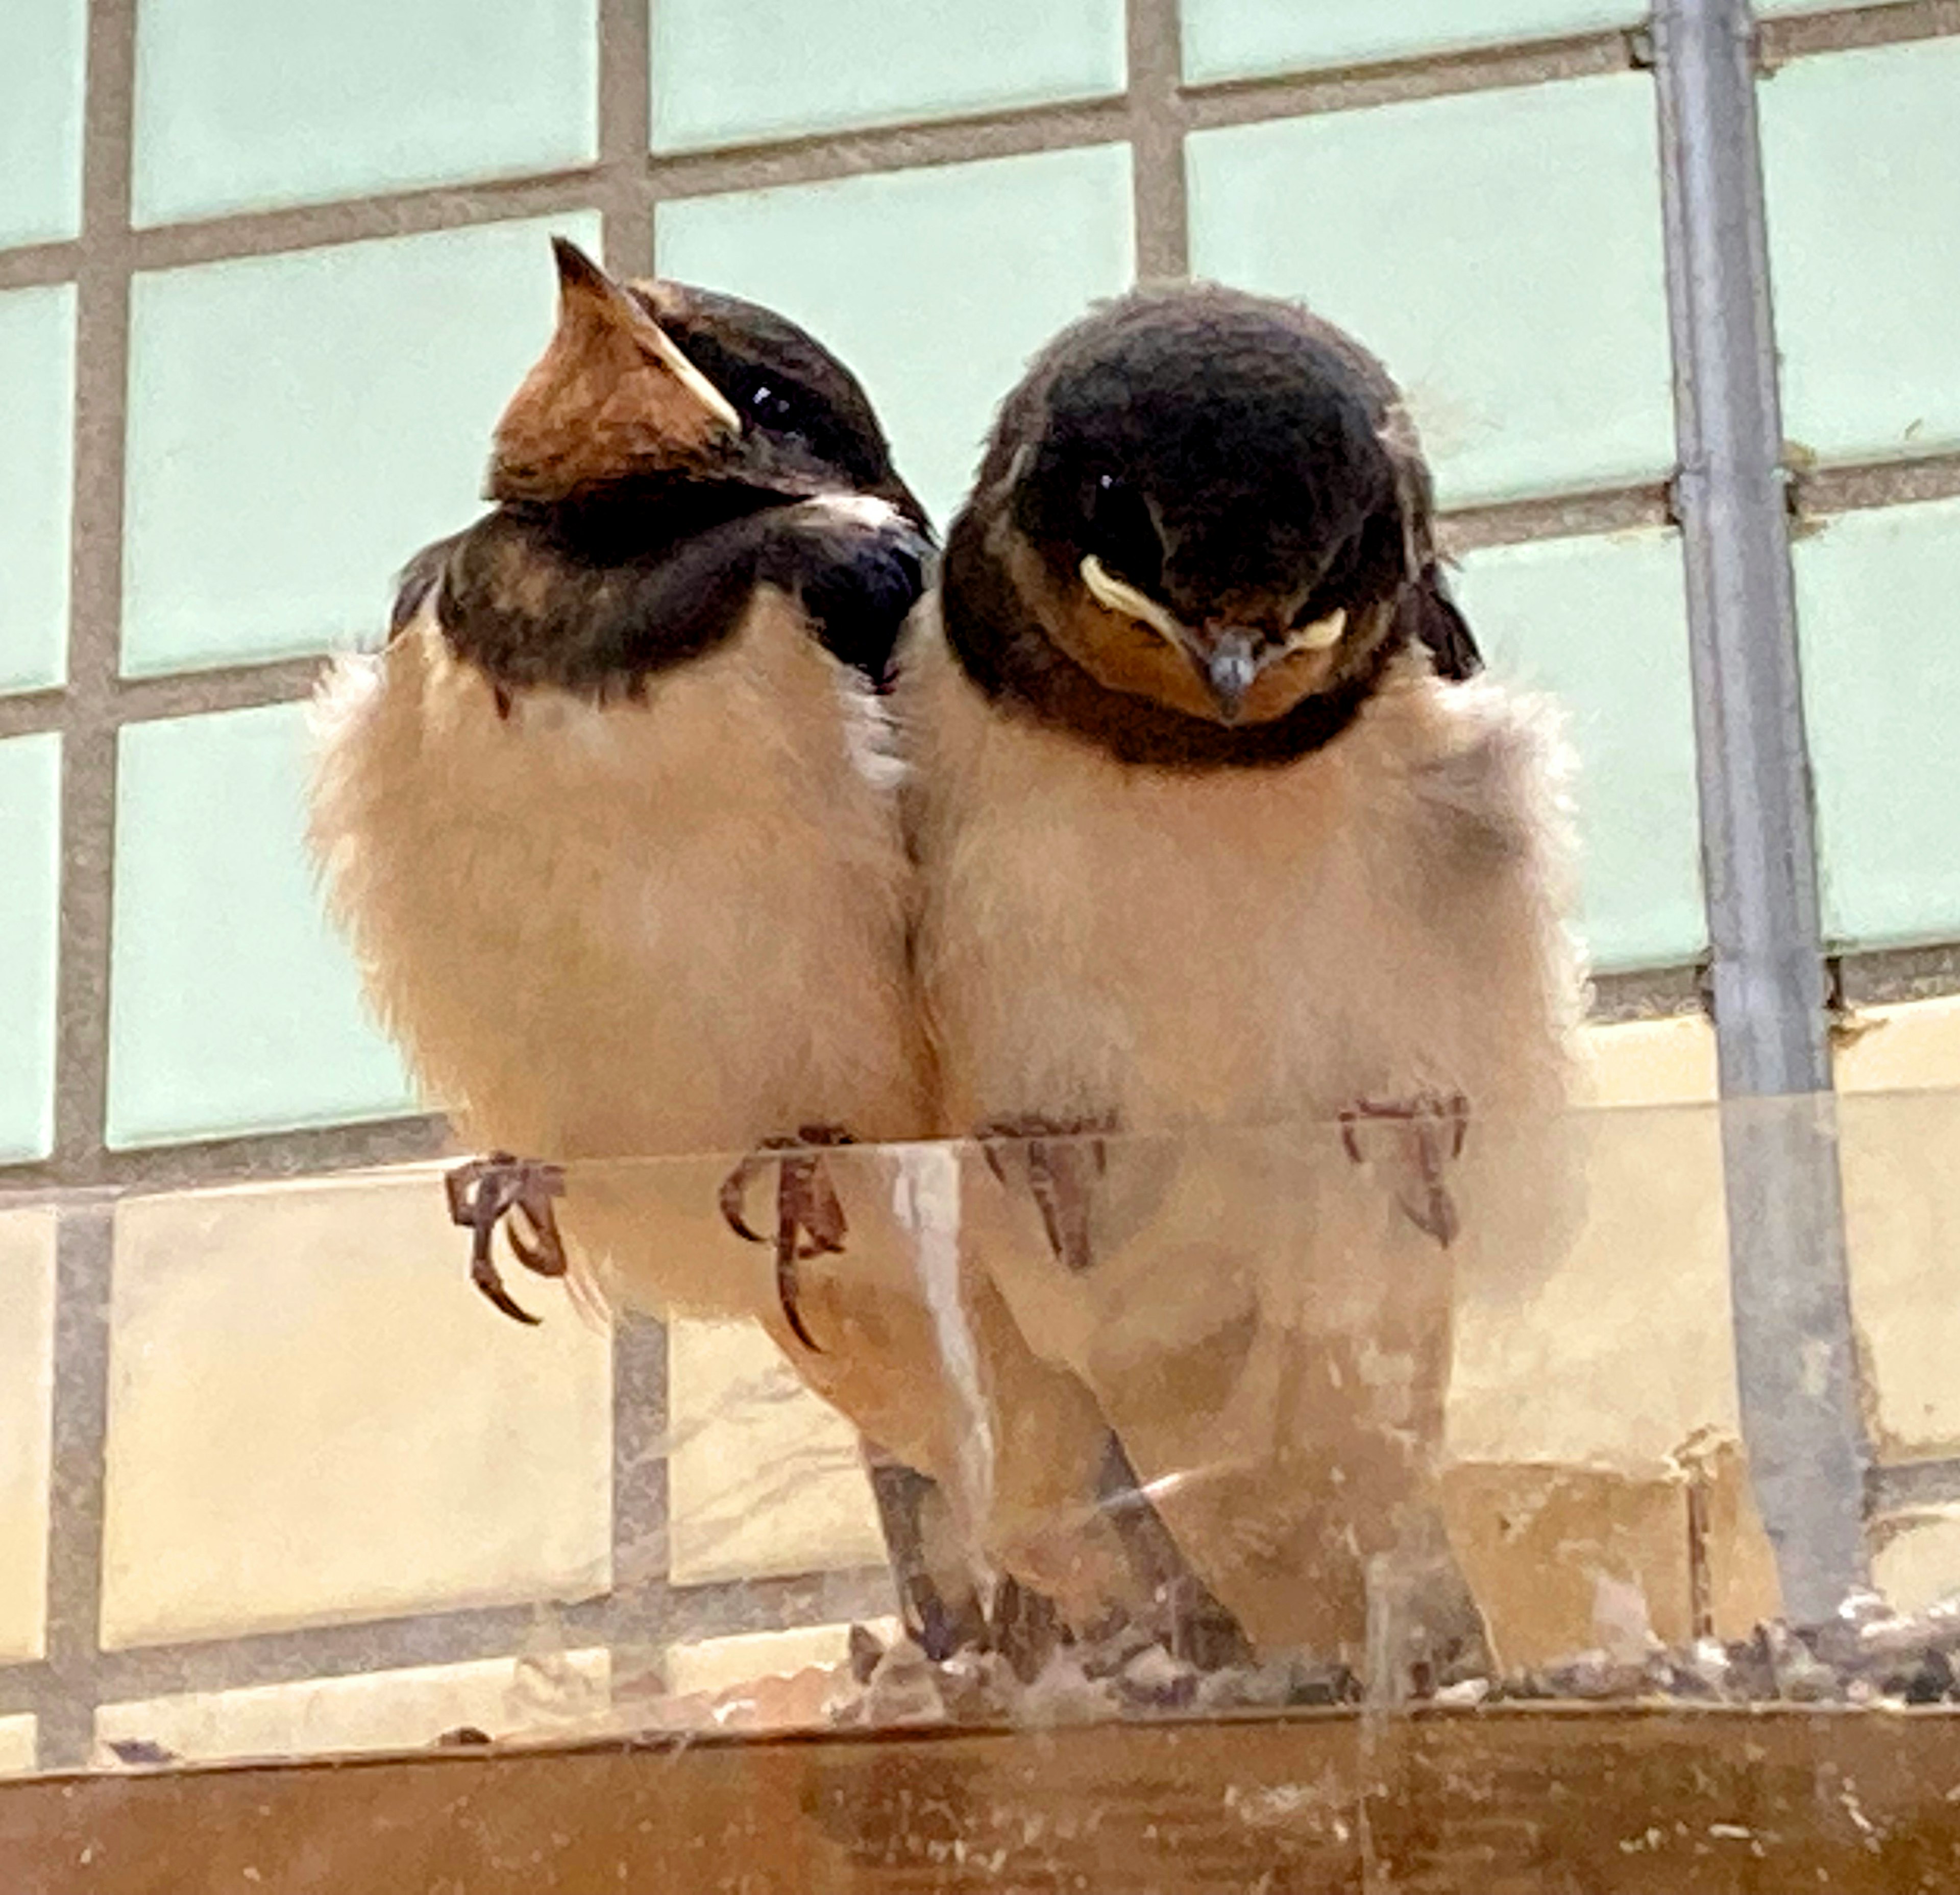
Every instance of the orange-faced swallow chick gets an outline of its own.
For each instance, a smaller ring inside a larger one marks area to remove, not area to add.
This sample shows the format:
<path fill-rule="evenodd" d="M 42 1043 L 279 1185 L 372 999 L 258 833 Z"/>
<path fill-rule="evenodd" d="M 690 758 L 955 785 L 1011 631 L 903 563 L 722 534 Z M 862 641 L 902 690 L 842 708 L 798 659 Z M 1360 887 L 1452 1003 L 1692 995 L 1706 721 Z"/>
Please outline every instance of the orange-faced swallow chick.
<path fill-rule="evenodd" d="M 425 1086 L 488 1158 L 451 1175 L 452 1212 L 475 1231 L 473 1274 L 498 1307 L 525 1321 L 491 1260 L 492 1231 L 508 1212 L 518 1260 L 546 1275 L 578 1271 L 610 1295 L 657 1309 L 759 1318 L 813 1383 L 907 1467 L 947 1464 L 955 1425 L 935 1403 L 936 1346 L 924 1313 L 864 1277 L 801 1286 L 798 1268 L 890 1221 L 867 1167 L 833 1177 L 827 1146 L 917 1137 L 930 1129 L 906 955 L 908 874 L 879 697 L 897 631 L 924 584 L 931 543 L 860 384 L 794 323 L 756 305 L 670 282 L 622 285 L 560 240 L 556 333 L 497 423 L 485 515 L 408 566 L 385 651 L 339 662 L 322 689 L 313 831 L 333 910 L 353 938 L 371 998 Z M 781 1174 L 772 1259 L 736 1244 L 753 1160 L 715 1193 L 694 1166 L 639 1162 L 667 1155 L 769 1152 Z"/>
<path fill-rule="evenodd" d="M 949 533 L 937 606 L 915 618 L 899 686 L 922 887 L 917 954 L 951 1123 L 995 1141 L 997 1228 L 978 1180 L 969 1202 L 969 1245 L 1032 1346 L 1087 1387 L 1196 1575 L 1259 1647 L 1352 1647 L 1367 1565 L 1405 1502 L 1426 1501 L 1447 1376 L 1451 1279 L 1474 1258 L 1520 1276 L 1542 1262 L 1563 1186 L 1532 1155 L 1564 1095 L 1581 981 L 1567 940 L 1559 744 L 1542 711 L 1481 678 L 1478 649 L 1438 569 L 1430 477 L 1393 384 L 1358 344 L 1300 307 L 1211 286 L 1139 291 L 1093 313 L 1051 343 L 1003 406 L 971 496 Z"/>

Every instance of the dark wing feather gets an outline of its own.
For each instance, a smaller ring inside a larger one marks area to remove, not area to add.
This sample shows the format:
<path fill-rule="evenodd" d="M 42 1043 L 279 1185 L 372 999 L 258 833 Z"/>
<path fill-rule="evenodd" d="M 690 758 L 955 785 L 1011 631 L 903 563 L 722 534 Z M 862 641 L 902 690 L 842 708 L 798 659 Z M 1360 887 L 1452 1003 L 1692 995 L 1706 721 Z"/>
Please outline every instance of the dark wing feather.
<path fill-rule="evenodd" d="M 1439 570 L 1433 563 L 1425 569 L 1420 581 L 1405 594 L 1403 610 L 1412 617 L 1409 629 L 1413 639 L 1428 651 L 1436 675 L 1449 681 L 1463 681 L 1477 675 L 1484 667 L 1482 657 L 1467 621 L 1449 595 Z"/>
<path fill-rule="evenodd" d="M 763 558 L 759 578 L 797 597 L 815 636 L 833 655 L 882 688 L 890 682 L 894 651 L 905 619 L 928 584 L 934 549 L 931 540 L 902 516 L 871 527 L 813 508 L 784 514 Z"/>
<path fill-rule="evenodd" d="M 464 536 L 459 533 L 423 548 L 403 567 L 398 578 L 396 594 L 390 615 L 388 637 L 390 642 L 400 635 L 420 611 L 432 592 L 440 585 L 450 555 Z"/>

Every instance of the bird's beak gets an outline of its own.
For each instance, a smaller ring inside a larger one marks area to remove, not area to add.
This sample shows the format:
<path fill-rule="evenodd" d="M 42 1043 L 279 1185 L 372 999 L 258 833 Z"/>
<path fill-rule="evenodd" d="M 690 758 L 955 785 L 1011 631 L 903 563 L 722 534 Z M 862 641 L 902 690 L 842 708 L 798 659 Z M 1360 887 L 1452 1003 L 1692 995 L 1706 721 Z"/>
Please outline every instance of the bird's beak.
<path fill-rule="evenodd" d="M 1202 654 L 1193 652 L 1204 683 L 1223 721 L 1228 724 L 1237 721 L 1246 697 L 1258 673 L 1255 642 L 1251 634 L 1234 629 L 1219 633 Z"/>
<path fill-rule="evenodd" d="M 559 280 L 559 335 L 574 342 L 610 335 L 625 336 L 670 374 L 682 391 L 719 428 L 739 435 L 741 421 L 737 411 L 709 379 L 689 358 L 660 324 L 579 247 L 566 238 L 555 236 L 552 240 Z"/>
<path fill-rule="evenodd" d="M 1237 721 L 1246 696 L 1262 668 L 1265 647 L 1255 633 L 1234 626 L 1199 632 L 1185 625 L 1165 606 L 1107 572 L 1097 557 L 1089 554 L 1080 562 L 1080 572 L 1090 595 L 1107 610 L 1122 613 L 1147 626 L 1191 662 L 1223 722 Z"/>

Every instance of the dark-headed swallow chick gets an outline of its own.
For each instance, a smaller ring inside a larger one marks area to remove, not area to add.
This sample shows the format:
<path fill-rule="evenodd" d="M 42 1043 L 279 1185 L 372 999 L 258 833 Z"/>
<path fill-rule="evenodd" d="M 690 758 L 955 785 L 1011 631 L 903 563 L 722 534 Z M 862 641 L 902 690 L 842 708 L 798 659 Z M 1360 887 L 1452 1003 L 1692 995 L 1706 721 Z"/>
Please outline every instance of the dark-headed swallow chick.
<path fill-rule="evenodd" d="M 921 877 L 920 973 L 950 1124 L 998 1139 L 997 1202 L 976 1183 L 966 1209 L 978 1272 L 1036 1350 L 1090 1391 L 1186 1557 L 1257 1645 L 1346 1650 L 1359 1638 L 1369 1559 L 1419 1533 L 1442 1433 L 1453 1279 L 1531 1277 L 1562 1242 L 1568 1184 L 1545 1129 L 1566 1098 L 1582 979 L 1564 925 L 1568 882 L 1561 742 L 1545 709 L 1491 682 L 1438 566 L 1430 475 L 1393 383 L 1357 342 L 1294 304 L 1198 285 L 1137 292 L 1096 311 L 1051 343 L 1003 406 L 970 497 L 949 533 L 937 603 L 915 617 L 898 689 Z"/>

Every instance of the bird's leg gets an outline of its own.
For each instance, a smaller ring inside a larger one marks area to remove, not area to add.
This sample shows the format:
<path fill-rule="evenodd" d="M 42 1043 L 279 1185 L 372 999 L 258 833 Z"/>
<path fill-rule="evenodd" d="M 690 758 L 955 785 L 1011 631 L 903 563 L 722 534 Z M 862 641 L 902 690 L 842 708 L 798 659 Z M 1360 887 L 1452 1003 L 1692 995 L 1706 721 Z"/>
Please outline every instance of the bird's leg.
<path fill-rule="evenodd" d="M 794 1139 L 767 1140 L 740 1163 L 723 1182 L 718 1195 L 721 1214 L 733 1231 L 750 1242 L 770 1242 L 747 1224 L 745 1212 L 746 1191 L 756 1175 L 772 1161 L 778 1166 L 778 1218 L 775 1241 L 776 1291 L 784 1317 L 797 1339 L 813 1352 L 821 1352 L 804 1323 L 800 1309 L 798 1263 L 817 1255 L 841 1253 L 848 1231 L 844 1211 L 821 1155 L 821 1149 L 851 1144 L 850 1134 L 835 1126 L 809 1126 L 800 1128 Z"/>
<path fill-rule="evenodd" d="M 895 1461 L 867 1443 L 865 1454 L 873 1491 L 906 1630 L 926 1655 L 936 1663 L 982 1642 L 987 1627 L 976 1591 L 968 1585 L 959 1597 L 950 1597 L 944 1576 L 935 1572 L 928 1543 L 943 1536 L 947 1520 L 943 1495 L 930 1477 Z"/>
<path fill-rule="evenodd" d="M 1233 1613 L 1216 1598 L 1190 1565 L 1138 1479 L 1118 1438 L 1110 1435 L 1101 1482 L 1100 1505 L 1115 1526 L 1132 1567 L 1158 1602 L 1166 1645 L 1173 1655 L 1207 1671 L 1251 1662 L 1252 1645 Z"/>
<path fill-rule="evenodd" d="M 1445 1180 L 1448 1165 L 1462 1154 L 1467 1135 L 1470 1107 L 1464 1094 L 1422 1094 L 1401 1100 L 1363 1100 L 1340 1114 L 1342 1142 L 1349 1159 L 1357 1164 L 1369 1162 L 1368 1146 L 1376 1129 L 1390 1129 L 1401 1148 L 1402 1168 L 1410 1176 L 1397 1193 L 1397 1202 L 1414 1224 L 1444 1249 L 1451 1247 L 1460 1230 L 1458 1212 Z"/>
<path fill-rule="evenodd" d="M 1020 1144 L 1027 1167 L 1028 1186 L 1039 1212 L 1048 1242 L 1057 1260 L 1072 1274 L 1087 1271 L 1094 1261 L 1091 1243 L 1092 1182 L 1106 1170 L 1106 1151 L 1102 1135 L 1115 1130 L 1113 1118 L 1064 1122 L 1030 1115 L 991 1120 L 978 1131 L 983 1155 L 997 1179 L 1007 1181 L 1001 1143 L 1011 1141 Z"/>
<path fill-rule="evenodd" d="M 565 1174 L 562 1167 L 498 1151 L 453 1168 L 445 1176 L 444 1184 L 452 1222 L 472 1231 L 470 1279 L 501 1312 L 521 1323 L 534 1325 L 539 1321 L 509 1297 L 494 1260 L 492 1241 L 499 1223 L 504 1223 L 507 1242 L 520 1263 L 538 1275 L 555 1277 L 565 1276 L 568 1265 L 551 1200 L 565 1194 Z M 516 1228 L 518 1215 L 530 1228 L 528 1240 Z"/>

